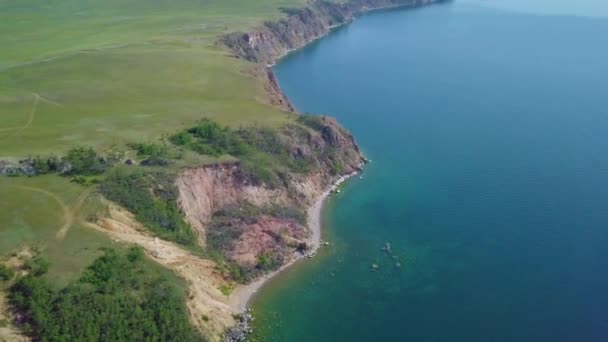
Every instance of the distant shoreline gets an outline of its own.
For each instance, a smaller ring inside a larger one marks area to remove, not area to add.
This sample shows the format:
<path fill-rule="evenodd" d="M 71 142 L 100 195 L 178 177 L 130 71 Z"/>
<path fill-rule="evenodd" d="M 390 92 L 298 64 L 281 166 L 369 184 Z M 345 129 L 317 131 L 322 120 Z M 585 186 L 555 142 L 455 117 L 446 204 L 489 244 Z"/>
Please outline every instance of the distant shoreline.
<path fill-rule="evenodd" d="M 299 261 L 303 259 L 308 255 L 316 253 L 321 245 L 322 221 L 322 213 L 326 199 L 343 183 L 350 178 L 360 173 L 354 172 L 343 176 L 336 180 L 328 189 L 323 192 L 307 210 L 307 224 L 312 234 L 307 241 L 310 246 L 306 254 L 297 253 L 292 260 L 278 269 L 259 278 L 250 284 L 238 286 L 231 294 L 229 300 L 229 305 L 237 312 L 245 312 L 252 299 L 267 282 Z"/>

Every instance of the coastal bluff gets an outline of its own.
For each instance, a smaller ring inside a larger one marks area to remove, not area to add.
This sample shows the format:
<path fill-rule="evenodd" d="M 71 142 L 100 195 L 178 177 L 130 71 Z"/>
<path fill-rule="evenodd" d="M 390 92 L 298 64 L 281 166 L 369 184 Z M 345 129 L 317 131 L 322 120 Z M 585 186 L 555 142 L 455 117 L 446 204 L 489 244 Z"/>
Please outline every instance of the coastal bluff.
<path fill-rule="evenodd" d="M 371 11 L 395 8 L 412 8 L 443 2 L 447 0 L 354 0 L 346 2 L 336 2 L 324 0 L 315 0 L 310 2 L 308 6 L 301 8 L 284 8 L 285 17 L 278 21 L 270 21 L 249 32 L 236 32 L 227 34 L 220 38 L 219 42 L 229 48 L 236 57 L 264 65 L 271 65 L 290 52 L 300 48 L 315 40 L 327 35 L 333 28 L 349 23 L 358 16 Z"/>

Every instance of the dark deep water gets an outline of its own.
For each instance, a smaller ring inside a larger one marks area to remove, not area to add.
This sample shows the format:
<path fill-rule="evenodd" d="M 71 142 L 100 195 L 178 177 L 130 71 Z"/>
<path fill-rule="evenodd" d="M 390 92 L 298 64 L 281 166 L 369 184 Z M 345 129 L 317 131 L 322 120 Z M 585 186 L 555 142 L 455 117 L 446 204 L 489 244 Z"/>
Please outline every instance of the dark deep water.
<path fill-rule="evenodd" d="M 366 170 L 364 178 L 350 181 L 341 195 L 328 202 L 324 235 L 334 244 L 314 260 L 305 262 L 271 282 L 254 302 L 258 340 L 272 341 L 608 341 L 608 17 L 555 16 L 480 7 L 457 3 L 413 10 L 383 12 L 369 15 L 285 59 L 275 70 L 283 88 L 300 111 L 331 114 L 354 133 L 372 163 Z M 396 261 L 380 249 L 390 241 Z M 380 265 L 377 273 L 370 270 L 373 263 Z"/>

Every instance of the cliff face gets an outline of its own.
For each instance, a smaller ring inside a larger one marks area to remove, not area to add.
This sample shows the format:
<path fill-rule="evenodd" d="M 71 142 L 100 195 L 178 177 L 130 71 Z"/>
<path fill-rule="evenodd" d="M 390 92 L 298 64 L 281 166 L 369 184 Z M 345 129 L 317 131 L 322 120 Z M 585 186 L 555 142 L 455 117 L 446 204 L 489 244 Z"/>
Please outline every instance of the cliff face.
<path fill-rule="evenodd" d="M 267 22 L 256 30 L 246 33 L 234 33 L 223 36 L 219 41 L 226 46 L 238 57 L 252 62 L 266 65 L 275 63 L 278 59 L 291 51 L 302 47 L 312 41 L 327 34 L 333 28 L 349 22 L 356 16 L 369 11 L 397 7 L 416 7 L 446 1 L 444 0 L 354 0 L 344 3 L 333 2 L 325 0 L 312 0 L 306 8 L 290 9 L 284 9 L 285 17 L 277 22 Z"/>
<path fill-rule="evenodd" d="M 196 231 L 202 244 L 220 252 L 230 262 L 240 268 L 242 278 L 237 280 L 248 281 L 270 269 L 274 269 L 291 260 L 297 250 L 306 250 L 311 233 L 306 228 L 306 208 L 338 177 L 361 169 L 364 161 L 351 134 L 339 126 L 334 119 L 325 117 L 308 117 L 295 124 L 279 128 L 277 143 L 288 163 L 297 163 L 302 166 L 300 171 L 284 172 L 280 185 L 255 184 L 243 178 L 240 163 L 228 163 L 189 169 L 182 172 L 176 181 L 179 192 L 179 204 L 188 222 Z M 271 264 L 265 265 L 265 257 Z"/>

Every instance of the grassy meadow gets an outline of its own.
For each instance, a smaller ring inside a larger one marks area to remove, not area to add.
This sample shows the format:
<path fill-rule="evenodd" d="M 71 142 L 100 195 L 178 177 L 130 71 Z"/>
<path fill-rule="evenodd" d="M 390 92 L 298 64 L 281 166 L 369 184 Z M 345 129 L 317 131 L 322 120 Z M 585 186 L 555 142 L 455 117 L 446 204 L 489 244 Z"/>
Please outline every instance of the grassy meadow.
<path fill-rule="evenodd" d="M 252 65 L 232 57 L 215 43 L 221 34 L 250 28 L 281 16 L 280 7 L 302 6 L 304 0 L 20 0 L 0 0 L 0 160 L 51 154 L 61 155 L 77 145 L 90 145 L 99 151 L 133 142 L 153 141 L 184 128 L 205 117 L 233 127 L 250 124 L 277 125 L 291 118 L 283 112 L 269 105 L 262 83 L 250 73 Z M 84 226 L 83 218 L 97 210 L 94 188 L 82 186 L 56 174 L 36 177 L 0 177 L 0 257 L 4 257 L 24 246 L 34 246 L 51 264 L 47 277 L 60 287 L 77 278 L 82 270 L 101 254 L 100 248 L 114 245 L 107 237 Z"/>
<path fill-rule="evenodd" d="M 4 257 L 26 246 L 40 251 L 43 256 L 51 262 L 48 276 L 60 285 L 79 276 L 81 270 L 101 254 L 100 247 L 110 247 L 114 244 L 104 235 L 82 225 L 87 216 L 98 210 L 96 197 L 91 188 L 84 187 L 71 182 L 67 179 L 54 176 L 42 176 L 30 178 L 24 177 L 10 178 L 0 176 L 0 255 Z"/>
<path fill-rule="evenodd" d="M 20 157 L 38 153 L 64 151 L 77 144 L 85 143 L 102 148 L 110 145 L 156 138 L 162 134 L 182 127 L 202 117 L 209 117 L 227 125 L 239 125 L 253 122 L 270 123 L 285 120 L 283 113 L 267 105 L 262 84 L 247 72 L 250 65 L 228 56 L 227 52 L 216 46 L 217 37 L 223 33 L 252 27 L 266 20 L 280 16 L 280 7 L 301 5 L 304 0 L 197 0 L 158 1 L 130 0 L 91 1 L 71 0 L 52 1 L 30 0 L 21 1 L 0 0 L 0 9 L 0 153 L 0 157 Z"/>

